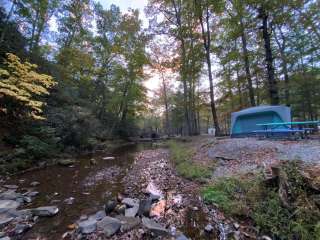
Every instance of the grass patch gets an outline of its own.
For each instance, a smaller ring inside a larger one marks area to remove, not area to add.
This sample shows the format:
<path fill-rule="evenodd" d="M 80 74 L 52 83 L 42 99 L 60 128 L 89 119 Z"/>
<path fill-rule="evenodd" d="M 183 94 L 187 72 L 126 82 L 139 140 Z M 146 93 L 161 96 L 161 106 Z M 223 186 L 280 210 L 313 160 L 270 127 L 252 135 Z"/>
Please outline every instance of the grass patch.
<path fill-rule="evenodd" d="M 286 174 L 288 183 L 288 198 L 290 206 L 284 206 L 283 202 L 279 194 L 279 186 L 267 184 L 261 177 L 249 180 L 244 180 L 233 178 L 229 178 L 221 179 L 214 184 L 206 187 L 202 190 L 202 195 L 205 201 L 216 205 L 228 215 L 235 217 L 248 217 L 253 220 L 261 234 L 268 234 L 274 239 L 295 239 L 300 240 L 315 239 L 320 240 L 320 210 L 313 198 L 314 194 L 306 184 L 298 170 L 298 166 L 294 163 L 287 163 L 283 168 L 284 173 Z"/>
<path fill-rule="evenodd" d="M 170 156 L 172 161 L 176 167 L 178 174 L 186 178 L 191 179 L 199 179 L 208 178 L 211 176 L 212 170 L 207 167 L 202 166 L 193 162 L 192 159 L 193 152 L 189 149 L 183 144 L 182 143 L 178 143 L 175 141 L 169 141 Z"/>
<path fill-rule="evenodd" d="M 243 215 L 247 216 L 248 208 L 244 196 L 250 188 L 251 182 L 240 181 L 234 178 L 226 178 L 219 180 L 216 184 L 205 187 L 202 191 L 202 195 L 204 199 L 207 203 L 211 203 L 216 205 L 226 214 L 230 216 L 243 216 Z"/>

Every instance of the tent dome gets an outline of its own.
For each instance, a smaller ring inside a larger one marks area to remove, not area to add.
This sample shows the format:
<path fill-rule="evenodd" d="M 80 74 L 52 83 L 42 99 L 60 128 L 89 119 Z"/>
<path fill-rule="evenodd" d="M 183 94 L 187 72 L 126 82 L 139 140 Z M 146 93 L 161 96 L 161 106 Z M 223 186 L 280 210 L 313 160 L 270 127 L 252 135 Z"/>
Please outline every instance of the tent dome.
<path fill-rule="evenodd" d="M 257 126 L 257 124 L 268 123 L 287 122 L 291 121 L 291 110 L 289 107 L 281 105 L 277 106 L 264 105 L 262 106 L 253 107 L 247 108 L 242 110 L 231 114 L 231 130 L 230 132 L 232 137 L 241 136 L 246 136 L 250 135 L 253 131 L 257 130 L 261 130 L 264 128 L 261 126 Z"/>

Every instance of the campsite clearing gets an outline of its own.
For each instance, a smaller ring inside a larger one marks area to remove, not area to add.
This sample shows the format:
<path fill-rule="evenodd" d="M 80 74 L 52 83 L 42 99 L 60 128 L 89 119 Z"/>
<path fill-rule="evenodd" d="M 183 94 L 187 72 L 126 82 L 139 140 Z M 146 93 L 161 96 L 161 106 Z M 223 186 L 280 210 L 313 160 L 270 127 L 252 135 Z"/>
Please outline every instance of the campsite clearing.
<path fill-rule="evenodd" d="M 262 170 L 278 163 L 281 161 L 292 161 L 296 160 L 301 161 L 305 164 L 316 165 L 320 166 L 320 142 L 316 140 L 290 141 L 258 140 L 254 138 L 225 138 L 219 139 L 206 136 L 192 137 L 192 141 L 187 144 L 194 149 L 193 161 L 204 166 L 215 166 L 213 174 L 214 177 L 222 177 L 252 173 Z"/>

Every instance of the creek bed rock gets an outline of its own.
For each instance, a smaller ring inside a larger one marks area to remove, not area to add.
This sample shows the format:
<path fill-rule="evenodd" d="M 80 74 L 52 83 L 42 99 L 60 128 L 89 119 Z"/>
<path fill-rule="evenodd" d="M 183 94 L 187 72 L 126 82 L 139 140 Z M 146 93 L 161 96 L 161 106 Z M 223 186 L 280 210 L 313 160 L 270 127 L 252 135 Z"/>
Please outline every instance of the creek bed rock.
<path fill-rule="evenodd" d="M 32 202 L 32 199 L 37 196 L 39 192 L 26 189 L 24 189 L 24 194 L 17 192 L 20 186 L 7 184 L 2 187 L 9 190 L 7 190 L 0 192 L 0 227 L 1 235 L 0 239 L 11 239 L 7 236 L 13 237 L 16 239 L 20 239 L 22 235 L 30 229 L 37 221 L 39 216 L 44 217 L 52 216 L 58 213 L 59 209 L 54 206 L 40 207 L 32 209 L 22 209 L 18 210 L 16 209 L 26 207 L 24 204 L 28 204 Z M 22 183 L 25 181 L 21 181 Z"/>
<path fill-rule="evenodd" d="M 113 235 L 120 229 L 121 225 L 121 221 L 118 219 L 106 216 L 106 217 L 102 219 L 102 220 L 97 223 L 97 230 L 101 232 L 107 237 L 109 237 Z"/>

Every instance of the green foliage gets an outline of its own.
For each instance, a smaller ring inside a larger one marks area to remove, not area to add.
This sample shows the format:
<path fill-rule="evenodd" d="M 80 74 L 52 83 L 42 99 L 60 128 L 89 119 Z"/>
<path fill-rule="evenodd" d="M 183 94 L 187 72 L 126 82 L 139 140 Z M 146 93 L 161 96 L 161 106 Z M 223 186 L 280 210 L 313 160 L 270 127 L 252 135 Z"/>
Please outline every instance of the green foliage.
<path fill-rule="evenodd" d="M 174 141 L 170 141 L 169 143 L 170 153 L 170 157 L 173 162 L 176 166 L 177 172 L 182 176 L 189 179 L 196 179 L 209 178 L 211 175 L 211 170 L 206 167 L 197 164 L 192 161 L 192 152 L 189 150 L 184 146 Z"/>
<path fill-rule="evenodd" d="M 20 142 L 22 147 L 24 147 L 28 153 L 32 155 L 32 158 L 41 158 L 46 157 L 50 155 L 50 148 L 52 147 L 38 138 L 34 136 L 26 135 L 27 136 L 23 136 Z"/>
<path fill-rule="evenodd" d="M 320 240 L 320 222 L 317 222 L 316 226 L 315 227 L 315 234 L 316 240 Z"/>
<path fill-rule="evenodd" d="M 56 136 L 56 129 L 46 126 L 32 126 L 28 131 L 28 135 L 23 135 L 19 143 L 19 144 L 25 151 L 24 157 L 31 159 L 36 160 L 43 158 L 51 158 L 55 156 L 60 150 L 59 143 L 61 139 Z"/>
<path fill-rule="evenodd" d="M 55 123 L 55 133 L 57 137 L 59 137 L 62 147 L 65 148 L 69 146 L 73 146 L 81 150 L 93 150 L 96 148 L 92 143 L 98 139 L 104 139 L 108 136 L 104 133 L 104 128 L 101 123 L 94 115 L 91 109 L 87 107 L 73 106 L 75 105 L 67 106 L 63 105 L 58 107 L 52 108 L 47 112 L 48 121 Z"/>
<path fill-rule="evenodd" d="M 205 187 L 202 191 L 203 199 L 208 203 L 213 203 L 219 206 L 226 214 L 231 215 L 241 216 L 242 215 L 246 215 L 248 210 L 242 197 L 252 186 L 247 182 L 242 182 L 234 178 L 227 178 L 225 179 L 220 179 L 217 183 L 212 186 Z"/>
<path fill-rule="evenodd" d="M 234 178 L 221 179 L 214 184 L 206 187 L 202 190 L 202 194 L 206 202 L 215 204 L 227 214 L 231 216 L 248 216 L 253 220 L 262 234 L 271 234 L 274 239 L 299 239 L 303 240 L 312 239 L 317 239 L 319 236 L 319 225 L 320 211 L 313 200 L 309 195 L 305 182 L 299 172 L 299 167 L 297 163 L 293 162 L 283 166 L 283 170 L 287 176 L 289 193 L 289 197 L 291 208 L 284 207 L 280 198 L 277 187 L 267 186 L 264 181 L 260 178 L 245 180 Z"/>

